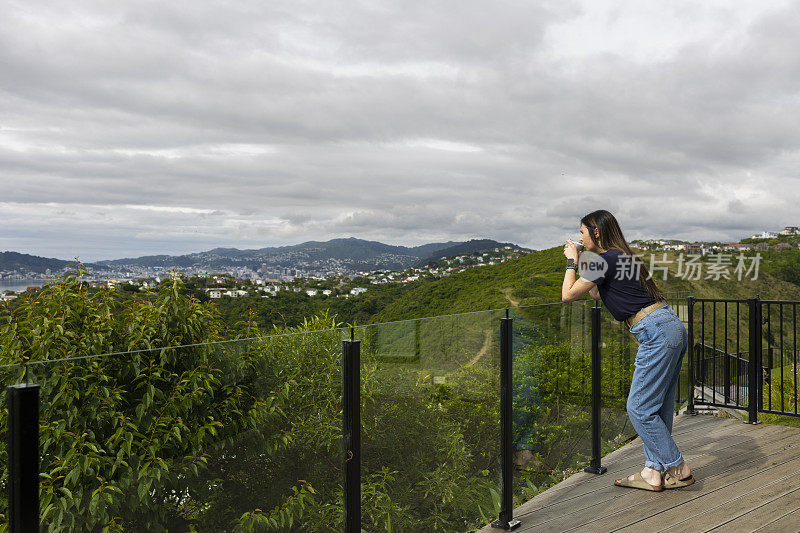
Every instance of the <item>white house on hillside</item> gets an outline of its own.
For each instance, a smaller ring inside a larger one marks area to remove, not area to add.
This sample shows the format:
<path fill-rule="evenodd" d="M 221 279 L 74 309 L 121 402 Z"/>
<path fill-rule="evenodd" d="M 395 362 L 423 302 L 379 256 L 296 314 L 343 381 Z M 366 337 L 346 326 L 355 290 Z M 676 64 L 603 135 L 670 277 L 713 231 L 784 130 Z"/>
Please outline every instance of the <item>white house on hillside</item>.
<path fill-rule="evenodd" d="M 245 297 L 249 296 L 249 292 L 242 290 L 231 290 L 224 293 L 224 294 L 233 298 L 238 297 Z"/>
<path fill-rule="evenodd" d="M 762 238 L 767 239 L 776 238 L 777 234 L 773 232 L 764 231 L 760 234 L 756 234 L 751 237 L 754 238 Z"/>

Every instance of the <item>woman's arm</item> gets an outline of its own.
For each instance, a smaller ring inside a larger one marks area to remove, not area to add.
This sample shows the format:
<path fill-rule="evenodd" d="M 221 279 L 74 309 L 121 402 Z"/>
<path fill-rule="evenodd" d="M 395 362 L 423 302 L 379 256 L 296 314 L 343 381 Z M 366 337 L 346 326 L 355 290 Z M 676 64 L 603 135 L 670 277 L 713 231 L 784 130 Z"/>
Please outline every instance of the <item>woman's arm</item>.
<path fill-rule="evenodd" d="M 566 268 L 564 279 L 562 286 L 562 302 L 573 302 L 592 290 L 595 290 L 591 294 L 593 299 L 599 299 L 599 292 L 597 291 L 596 284 L 585 279 L 581 278 L 576 281 L 577 274 L 575 268 Z M 569 259 L 573 259 L 576 264 L 578 260 L 579 253 L 574 243 L 570 241 L 564 246 L 564 255 Z"/>
<path fill-rule="evenodd" d="M 592 298 L 597 301 L 601 300 L 601 295 L 600 297 L 599 289 L 595 286 L 590 289 L 589 293 Z"/>
<path fill-rule="evenodd" d="M 582 278 L 576 280 L 575 268 L 566 268 L 564 280 L 562 287 L 562 302 L 570 302 L 575 301 L 591 291 L 593 289 L 597 291 L 595 283 L 586 280 Z M 594 298 L 599 300 L 599 291 L 598 294 L 598 298 Z"/>

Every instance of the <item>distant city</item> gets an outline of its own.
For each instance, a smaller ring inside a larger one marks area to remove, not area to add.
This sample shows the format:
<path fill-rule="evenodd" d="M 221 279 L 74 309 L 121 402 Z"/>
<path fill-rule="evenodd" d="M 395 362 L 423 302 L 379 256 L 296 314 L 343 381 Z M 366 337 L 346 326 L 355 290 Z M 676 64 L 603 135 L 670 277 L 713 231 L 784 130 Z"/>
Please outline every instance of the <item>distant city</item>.
<path fill-rule="evenodd" d="M 251 256 L 264 255 L 257 250 L 247 254 L 240 250 L 215 251 L 192 255 L 196 258 L 203 255 L 203 260 L 190 265 L 170 264 L 169 258 L 157 258 L 163 265 L 141 266 L 141 262 L 153 262 L 154 258 L 107 261 L 83 265 L 85 272 L 80 279 L 93 285 L 114 288 L 128 285 L 143 290 L 151 289 L 172 275 L 206 278 L 213 286 L 207 290 L 211 299 L 227 296 L 232 297 L 248 296 L 254 289 L 266 296 L 284 290 L 305 291 L 310 296 L 329 296 L 331 291 L 317 290 L 313 288 L 315 282 L 333 278 L 348 279 L 360 278 L 368 284 L 404 283 L 418 280 L 420 276 L 441 277 L 476 266 L 496 264 L 532 251 L 515 245 L 490 241 L 471 241 L 467 243 L 444 243 L 439 248 L 440 253 L 477 243 L 493 243 L 501 246 L 442 257 L 432 257 L 422 260 L 419 256 L 381 252 L 366 258 L 341 258 L 332 257 L 309 259 L 308 255 L 321 253 L 320 247 L 311 247 L 305 250 L 269 255 L 269 262 L 254 263 Z M 18 292 L 39 288 L 50 279 L 76 269 L 65 262 L 61 269 L 47 268 L 39 273 L 26 268 L 0 271 L 0 297 L 11 300 Z M 364 254 L 364 248 L 388 246 L 354 239 L 346 243 L 361 246 L 352 250 L 355 255 Z M 368 289 L 354 286 L 345 296 L 361 294 Z M 400 268 L 374 268 L 384 265 L 400 265 Z M 238 282 L 244 281 L 251 290 L 243 290 Z M 179 256 L 177 263 L 186 263 L 185 256 Z M 295 262 L 287 267 L 286 262 Z M 362 265 L 373 268 L 358 268 Z M 244 264 L 226 264 L 236 262 Z"/>
<path fill-rule="evenodd" d="M 721 242 L 711 241 L 690 243 L 686 241 L 666 239 L 635 240 L 630 243 L 644 249 L 658 251 L 676 251 L 703 255 L 722 252 L 780 250 L 796 248 L 800 248 L 800 242 L 789 242 L 785 241 L 770 243 L 763 240 L 770 240 L 782 237 L 800 237 L 800 227 L 786 226 L 783 230 L 776 232 L 764 231 L 742 240 L 761 240 L 761 242 L 752 243 L 734 242 Z"/>

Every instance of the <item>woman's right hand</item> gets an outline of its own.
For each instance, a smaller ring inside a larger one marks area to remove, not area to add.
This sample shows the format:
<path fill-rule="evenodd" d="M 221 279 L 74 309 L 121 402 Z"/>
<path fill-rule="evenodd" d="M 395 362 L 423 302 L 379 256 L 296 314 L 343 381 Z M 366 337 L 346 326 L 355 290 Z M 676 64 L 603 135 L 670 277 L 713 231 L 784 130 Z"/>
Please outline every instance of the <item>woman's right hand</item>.
<path fill-rule="evenodd" d="M 569 239 L 565 245 L 564 250 L 564 254 L 566 258 L 573 258 L 577 263 L 579 254 L 576 244 Z"/>

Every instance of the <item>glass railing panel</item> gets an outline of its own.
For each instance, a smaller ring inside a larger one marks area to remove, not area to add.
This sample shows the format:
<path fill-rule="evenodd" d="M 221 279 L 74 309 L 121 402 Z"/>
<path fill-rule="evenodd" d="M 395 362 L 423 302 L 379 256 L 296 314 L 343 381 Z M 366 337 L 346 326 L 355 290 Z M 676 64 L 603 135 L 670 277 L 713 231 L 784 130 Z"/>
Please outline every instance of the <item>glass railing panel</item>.
<path fill-rule="evenodd" d="M 119 354 L 30 365 L 29 379 L 41 385 L 41 519 L 45 530 L 73 529 L 230 531 L 239 528 L 251 530 L 265 524 L 291 524 L 305 531 L 341 522 L 341 334 L 332 330 Z"/>
<path fill-rule="evenodd" d="M 362 528 L 367 531 L 470 531 L 498 517 L 501 488 L 500 472 L 499 355 L 500 311 L 479 312 L 373 325 L 355 328 L 355 337 L 362 342 Z"/>
<path fill-rule="evenodd" d="M 601 400 L 602 404 L 601 415 L 601 447 L 604 454 L 635 437 L 636 433 L 627 415 L 626 404 L 633 374 L 635 357 L 638 349 L 637 341 L 624 323 L 616 320 L 604 306 L 601 312 Z"/>
<path fill-rule="evenodd" d="M 591 452 L 591 308 L 594 302 L 581 301 L 571 303 L 514 308 L 514 380 L 515 494 L 519 501 L 524 501 L 588 463 Z"/>

